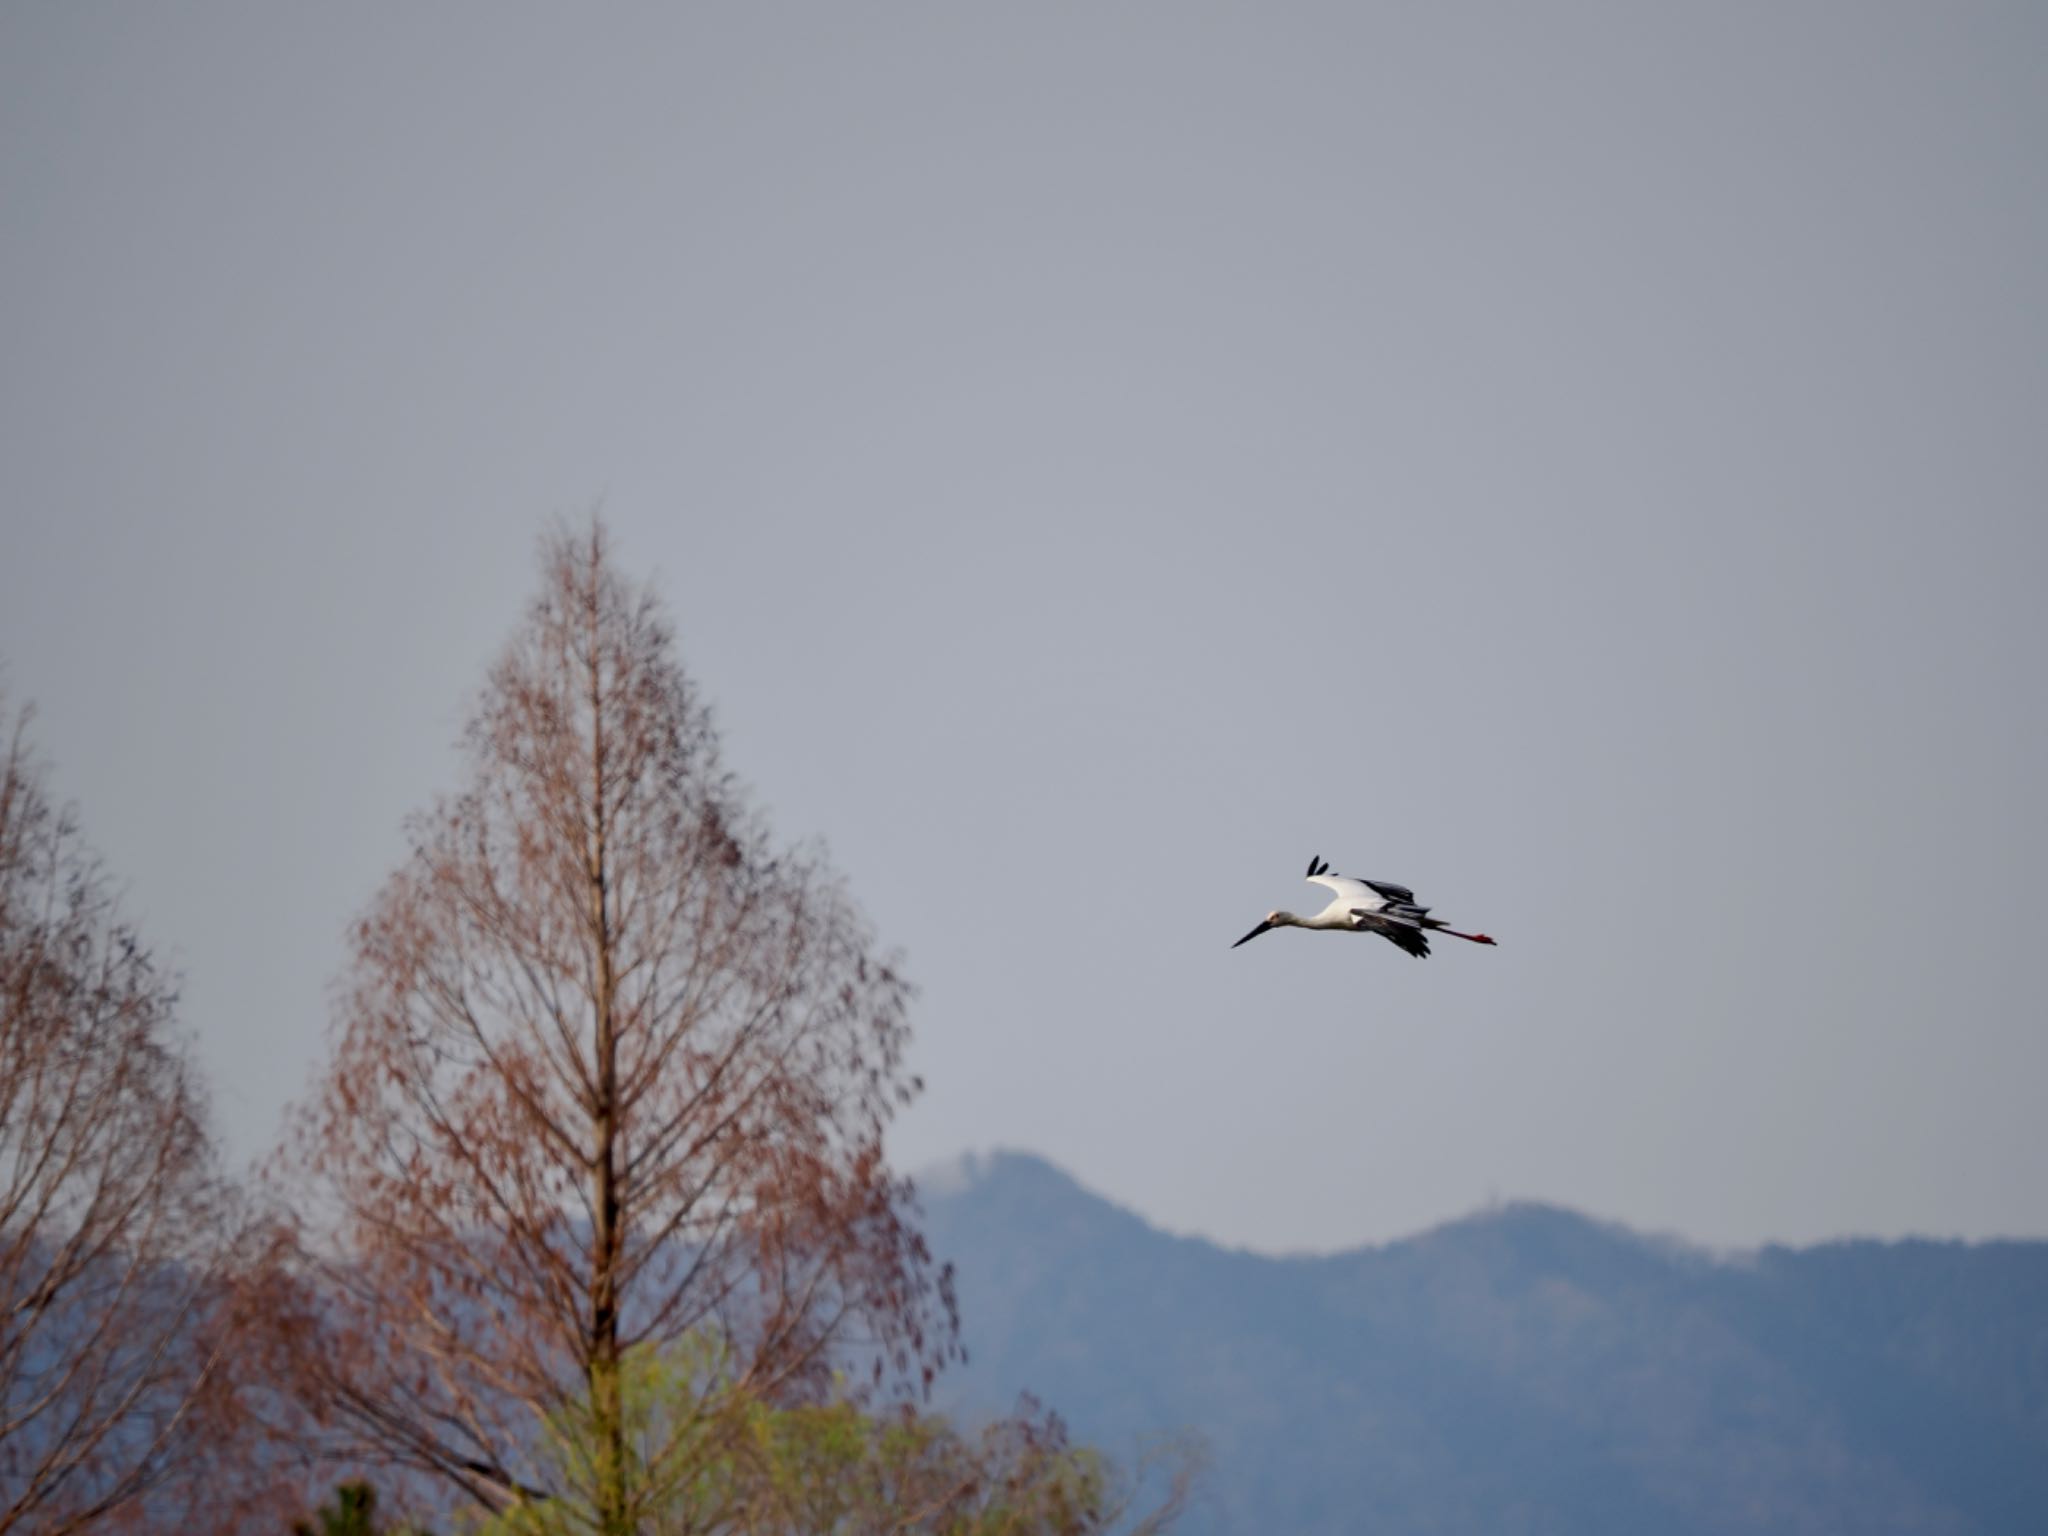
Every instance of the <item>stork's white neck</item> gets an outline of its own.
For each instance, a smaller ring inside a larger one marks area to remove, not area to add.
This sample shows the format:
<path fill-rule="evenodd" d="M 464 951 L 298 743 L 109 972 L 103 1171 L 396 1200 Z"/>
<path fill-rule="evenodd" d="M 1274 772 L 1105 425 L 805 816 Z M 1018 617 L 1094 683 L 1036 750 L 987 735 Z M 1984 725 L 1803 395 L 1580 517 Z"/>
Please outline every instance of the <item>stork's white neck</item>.
<path fill-rule="evenodd" d="M 1348 929 L 1353 925 L 1348 911 L 1335 909 L 1334 903 L 1332 908 L 1307 917 L 1285 912 L 1277 913 L 1273 919 L 1274 926 L 1293 926 L 1309 929 Z"/>

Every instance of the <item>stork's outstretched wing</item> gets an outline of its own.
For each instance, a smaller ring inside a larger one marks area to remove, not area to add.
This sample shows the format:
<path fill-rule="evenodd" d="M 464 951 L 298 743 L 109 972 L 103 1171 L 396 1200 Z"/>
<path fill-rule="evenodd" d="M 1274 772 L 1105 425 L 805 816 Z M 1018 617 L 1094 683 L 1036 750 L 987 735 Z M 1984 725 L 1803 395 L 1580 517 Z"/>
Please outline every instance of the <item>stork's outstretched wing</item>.
<path fill-rule="evenodd" d="M 1309 883 L 1314 883 L 1330 891 L 1337 900 L 1351 906 L 1362 905 L 1375 909 L 1386 905 L 1372 890 L 1367 883 L 1344 876 L 1329 874 L 1319 874 L 1309 877 Z"/>
<path fill-rule="evenodd" d="M 1311 861 L 1307 879 L 1332 891 L 1339 900 L 1376 909 L 1395 907 L 1405 909 L 1405 915 L 1419 917 L 1430 909 L 1416 903 L 1414 893 L 1407 887 L 1389 882 L 1356 879 L 1331 873 L 1329 863 L 1318 858 Z"/>
<path fill-rule="evenodd" d="M 1383 912 L 1357 908 L 1351 915 L 1360 929 L 1369 929 L 1387 939 L 1408 954 L 1420 958 L 1428 958 L 1430 951 L 1427 937 L 1422 929 L 1405 920 L 1388 916 Z"/>

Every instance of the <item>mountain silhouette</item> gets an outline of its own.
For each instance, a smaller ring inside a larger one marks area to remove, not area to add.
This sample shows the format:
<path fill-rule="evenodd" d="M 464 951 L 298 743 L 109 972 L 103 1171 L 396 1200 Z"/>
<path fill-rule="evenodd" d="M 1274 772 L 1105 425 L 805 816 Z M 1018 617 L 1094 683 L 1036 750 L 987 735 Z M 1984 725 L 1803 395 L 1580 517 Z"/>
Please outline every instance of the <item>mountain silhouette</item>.
<path fill-rule="evenodd" d="M 1034 1156 L 1000 1153 L 961 1160 L 918 1181 L 934 1253 L 956 1263 L 968 1362 L 941 1380 L 947 1406 L 996 1413 L 1027 1391 L 1062 1413 L 1079 1437 L 1125 1459 L 1150 1439 L 1191 1429 L 1207 1440 L 1211 1462 L 1186 1533 L 1571 1533 L 2048 1533 L 2048 1242 L 1841 1242 L 1720 1257 L 1545 1205 L 1511 1204 L 1398 1242 L 1320 1257 L 1270 1257 L 1161 1233 Z"/>

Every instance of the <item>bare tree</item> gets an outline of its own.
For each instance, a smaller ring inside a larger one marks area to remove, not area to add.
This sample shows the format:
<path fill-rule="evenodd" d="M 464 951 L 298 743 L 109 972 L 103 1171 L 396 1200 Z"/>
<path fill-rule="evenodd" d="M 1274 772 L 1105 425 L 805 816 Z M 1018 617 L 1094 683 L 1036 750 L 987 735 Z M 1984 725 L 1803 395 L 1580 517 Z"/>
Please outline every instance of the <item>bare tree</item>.
<path fill-rule="evenodd" d="M 174 989 L 121 916 L 70 814 L 52 802 L 26 742 L 26 711 L 11 726 L 0 771 L 0 1533 L 28 1529 L 51 1536 L 135 1516 L 145 1496 L 168 1508 L 191 1489 L 214 1448 L 231 1398 L 222 1368 L 233 1308 L 223 1266 L 229 1254 L 229 1193 L 215 1173 L 202 1093 L 173 1029 Z"/>
<path fill-rule="evenodd" d="M 542 592 L 490 676 L 466 733 L 468 786 L 412 823 L 413 850 L 357 928 L 334 1057 L 287 1168 L 306 1175 L 307 1244 L 321 1288 L 297 1337 L 308 1397 L 342 1447 L 423 1474 L 484 1509 L 572 1491 L 602 1536 L 635 1530 L 643 1484 L 672 1485 L 681 1459 L 706 1452 L 702 1425 L 679 1424 L 667 1444 L 629 1454 L 619 1374 L 629 1351 L 715 1331 L 737 1354 L 731 1390 L 787 1396 L 859 1353 L 893 1378 L 928 1376 L 955 1336 L 949 1287 L 904 1215 L 907 1189 L 883 1160 L 883 1125 L 917 1087 L 902 1068 L 907 985 L 873 944 L 842 886 L 815 856 L 777 851 L 721 763 L 714 731 L 653 600 L 621 580 L 596 524 L 544 542 Z M 551 1422 L 587 1412 L 590 1452 L 565 1468 L 545 1443 Z"/>

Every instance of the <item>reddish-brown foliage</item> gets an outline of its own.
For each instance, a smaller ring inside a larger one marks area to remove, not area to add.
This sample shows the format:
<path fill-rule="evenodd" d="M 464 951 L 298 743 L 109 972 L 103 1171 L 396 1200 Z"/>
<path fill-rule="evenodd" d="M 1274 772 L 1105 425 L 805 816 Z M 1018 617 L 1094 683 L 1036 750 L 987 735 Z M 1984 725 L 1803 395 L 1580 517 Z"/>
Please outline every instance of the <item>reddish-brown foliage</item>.
<path fill-rule="evenodd" d="M 709 714 L 677 663 L 667 623 L 610 565 L 600 527 L 547 541 L 541 595 L 491 673 L 467 732 L 468 785 L 412 824 L 413 851 L 360 922 L 340 1007 L 338 1047 L 286 1165 L 304 1196 L 306 1301 L 293 1351 L 298 1376 L 335 1447 L 427 1475 L 459 1499 L 488 1506 L 553 1489 L 536 1440 L 550 1416 L 587 1402 L 599 1443 L 586 1490 L 607 1530 L 629 1530 L 634 1515 L 617 1391 L 622 1353 L 709 1328 L 734 1343 L 738 1390 L 772 1396 L 799 1392 L 854 1351 L 915 1381 L 952 1347 L 951 1296 L 903 1214 L 906 1191 L 883 1160 L 883 1126 L 917 1086 L 903 1071 L 908 986 L 874 946 L 847 893 L 817 857 L 778 851 L 723 767 Z"/>
<path fill-rule="evenodd" d="M 201 1091 L 173 1027 L 174 988 L 121 917 L 70 815 L 50 799 L 24 738 L 25 714 L 12 727 L 0 768 L 0 1533 L 131 1526 L 206 1498 L 237 1421 L 236 1210 L 231 1190 L 216 1174 Z"/>

